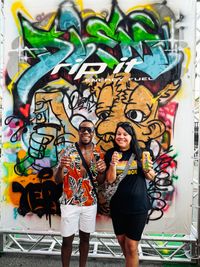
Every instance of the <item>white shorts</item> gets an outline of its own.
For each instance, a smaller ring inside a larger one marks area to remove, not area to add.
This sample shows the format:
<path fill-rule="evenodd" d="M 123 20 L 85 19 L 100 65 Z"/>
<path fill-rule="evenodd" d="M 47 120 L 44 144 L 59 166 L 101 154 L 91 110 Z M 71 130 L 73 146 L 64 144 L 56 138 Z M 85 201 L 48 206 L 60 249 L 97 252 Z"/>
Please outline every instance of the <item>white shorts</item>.
<path fill-rule="evenodd" d="M 66 205 L 60 205 L 61 211 L 61 236 L 66 237 L 70 236 L 76 233 L 79 229 L 84 232 L 87 233 L 91 233 L 95 231 L 96 222 L 97 206 L 98 205 L 86 206 Z"/>

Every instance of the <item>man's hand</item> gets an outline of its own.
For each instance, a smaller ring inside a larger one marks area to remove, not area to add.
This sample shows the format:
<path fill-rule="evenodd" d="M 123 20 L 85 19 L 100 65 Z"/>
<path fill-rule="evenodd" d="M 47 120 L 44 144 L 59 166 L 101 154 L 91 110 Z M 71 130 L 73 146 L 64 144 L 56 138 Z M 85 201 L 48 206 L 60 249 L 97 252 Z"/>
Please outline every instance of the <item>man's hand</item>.
<path fill-rule="evenodd" d="M 65 156 L 61 157 L 59 164 L 60 169 L 61 168 L 65 168 L 63 167 L 68 168 L 69 168 L 72 162 L 72 160 L 70 156 Z"/>
<path fill-rule="evenodd" d="M 97 179 L 98 183 L 101 184 L 105 181 L 105 175 L 106 165 L 104 161 L 105 160 L 99 159 L 96 163 L 96 168 L 98 172 Z"/>
<path fill-rule="evenodd" d="M 104 173 L 106 169 L 106 165 L 104 161 L 105 160 L 100 159 L 96 162 L 96 166 L 98 173 Z"/>

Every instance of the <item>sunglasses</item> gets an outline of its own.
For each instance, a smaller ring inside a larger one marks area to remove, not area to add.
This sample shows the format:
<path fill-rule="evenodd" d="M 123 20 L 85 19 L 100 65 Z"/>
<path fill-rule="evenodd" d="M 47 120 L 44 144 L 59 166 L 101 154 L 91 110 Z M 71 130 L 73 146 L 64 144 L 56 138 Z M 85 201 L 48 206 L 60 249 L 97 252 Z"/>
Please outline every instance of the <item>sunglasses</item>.
<path fill-rule="evenodd" d="M 94 127 L 90 128 L 92 127 L 79 127 L 79 132 L 83 133 L 87 131 L 89 134 L 93 133 L 94 131 Z"/>

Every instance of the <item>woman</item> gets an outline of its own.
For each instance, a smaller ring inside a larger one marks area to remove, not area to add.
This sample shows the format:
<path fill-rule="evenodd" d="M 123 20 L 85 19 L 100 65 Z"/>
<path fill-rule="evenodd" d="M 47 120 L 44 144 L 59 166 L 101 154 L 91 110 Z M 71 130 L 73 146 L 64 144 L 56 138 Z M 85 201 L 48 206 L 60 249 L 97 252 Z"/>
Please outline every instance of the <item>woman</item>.
<path fill-rule="evenodd" d="M 133 152 L 134 155 L 134 159 L 130 165 L 126 175 L 119 184 L 117 189 L 110 202 L 111 215 L 114 231 L 125 257 L 126 267 L 137 267 L 139 264 L 138 249 L 138 243 L 141 237 L 146 221 L 148 215 L 148 211 L 151 207 L 150 201 L 148 196 L 145 178 L 153 180 L 155 176 L 155 173 L 152 167 L 152 162 L 150 162 L 150 166 L 148 172 L 143 172 L 141 160 L 141 150 L 138 144 L 133 127 L 128 122 L 122 122 L 117 124 L 117 126 L 115 134 L 114 147 L 107 151 L 105 158 L 107 165 L 106 180 L 107 178 L 108 183 L 113 183 L 123 171 Z"/>

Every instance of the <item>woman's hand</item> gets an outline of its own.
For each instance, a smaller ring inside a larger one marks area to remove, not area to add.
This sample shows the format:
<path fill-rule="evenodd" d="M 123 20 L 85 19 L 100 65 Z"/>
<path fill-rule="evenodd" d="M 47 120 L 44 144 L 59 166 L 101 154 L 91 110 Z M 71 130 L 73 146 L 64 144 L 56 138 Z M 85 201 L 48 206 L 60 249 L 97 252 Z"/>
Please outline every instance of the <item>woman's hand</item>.
<path fill-rule="evenodd" d="M 110 184 L 113 183 L 116 179 L 116 166 L 119 160 L 119 153 L 116 151 L 114 151 L 112 155 L 112 156 L 111 160 L 110 165 L 106 173 L 106 178 L 109 184 L 110 182 Z"/>
<path fill-rule="evenodd" d="M 111 165 L 116 166 L 119 160 L 119 153 L 116 151 L 114 151 L 112 157 L 110 164 Z"/>
<path fill-rule="evenodd" d="M 154 170 L 152 169 L 151 169 L 147 172 L 145 172 L 145 175 L 146 179 L 151 180 L 149 181 L 153 181 L 155 178 L 156 174 Z"/>
<path fill-rule="evenodd" d="M 148 171 L 147 171 L 143 169 L 143 171 L 145 175 L 146 179 L 151 180 L 149 181 L 153 181 L 155 178 L 156 174 L 153 168 L 153 162 L 152 161 L 148 161 L 149 168 Z"/>

